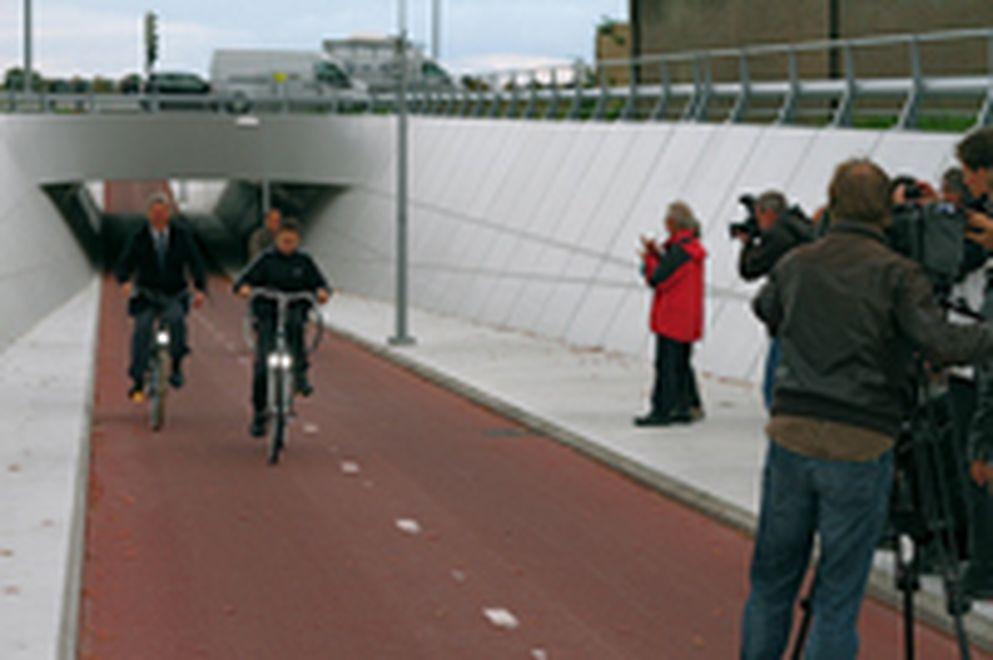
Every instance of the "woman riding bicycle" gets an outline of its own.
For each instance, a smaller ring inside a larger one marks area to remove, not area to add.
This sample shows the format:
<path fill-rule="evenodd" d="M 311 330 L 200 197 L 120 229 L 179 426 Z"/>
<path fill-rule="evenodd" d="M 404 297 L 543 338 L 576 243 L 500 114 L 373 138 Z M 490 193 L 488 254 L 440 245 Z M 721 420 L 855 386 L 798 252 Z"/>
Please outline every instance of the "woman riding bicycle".
<path fill-rule="evenodd" d="M 274 246 L 261 253 L 236 280 L 233 291 L 248 299 L 255 288 L 273 289 L 287 293 L 312 292 L 321 305 L 328 301 L 331 294 L 326 279 L 312 258 L 299 249 L 301 239 L 299 222 L 288 217 L 282 221 L 275 237 Z M 257 338 L 253 380 L 252 400 L 254 412 L 250 433 L 257 438 L 266 434 L 267 386 L 267 372 L 266 357 L 273 348 L 277 333 L 277 311 L 275 302 L 258 297 L 251 303 Z M 313 389 L 307 377 L 309 365 L 304 344 L 304 329 L 310 309 L 309 303 L 297 302 L 290 307 L 287 322 L 287 339 L 293 355 L 295 390 L 303 396 L 311 396 Z"/>

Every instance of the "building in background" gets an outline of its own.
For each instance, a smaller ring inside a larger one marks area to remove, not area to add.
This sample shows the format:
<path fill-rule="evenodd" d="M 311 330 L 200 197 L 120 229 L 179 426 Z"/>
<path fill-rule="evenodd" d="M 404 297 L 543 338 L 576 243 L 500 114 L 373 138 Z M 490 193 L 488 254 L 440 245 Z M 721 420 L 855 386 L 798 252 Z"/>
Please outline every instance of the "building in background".
<path fill-rule="evenodd" d="M 381 93 L 394 90 L 397 83 L 396 50 L 396 40 L 388 37 L 354 37 L 345 39 L 328 39 L 323 42 L 324 51 L 337 61 L 341 62 L 347 74 L 357 80 L 364 82 L 372 93 Z M 408 52 L 408 83 L 411 89 L 451 89 L 455 84 L 448 72 L 426 54 L 422 48 L 415 45 Z"/>
<path fill-rule="evenodd" d="M 595 51 L 598 70 L 601 70 L 602 63 L 618 60 L 629 60 L 632 56 L 632 31 L 630 23 L 625 23 L 606 18 L 601 22 L 596 31 Z M 630 81 L 630 67 L 625 65 L 617 66 L 608 64 L 603 70 L 607 77 L 608 85 L 613 87 L 629 85 Z"/>
<path fill-rule="evenodd" d="M 900 33 L 916 33 L 993 26 L 993 0 L 630 0 L 629 13 L 632 23 L 632 51 L 636 56 L 773 43 L 782 43 Z M 986 40 L 976 39 L 972 41 L 924 46 L 922 52 L 927 74 L 942 75 L 971 74 L 987 71 Z M 907 75 L 910 67 L 906 48 L 881 48 L 860 51 L 854 65 L 861 75 Z M 802 56 L 799 62 L 801 75 L 810 78 L 838 77 L 845 72 L 840 52 L 820 52 Z M 758 58 L 751 63 L 752 75 L 761 78 L 784 78 L 787 71 L 785 57 Z M 737 61 L 716 62 L 714 79 L 738 75 Z M 647 71 L 645 78 L 658 78 Z"/>

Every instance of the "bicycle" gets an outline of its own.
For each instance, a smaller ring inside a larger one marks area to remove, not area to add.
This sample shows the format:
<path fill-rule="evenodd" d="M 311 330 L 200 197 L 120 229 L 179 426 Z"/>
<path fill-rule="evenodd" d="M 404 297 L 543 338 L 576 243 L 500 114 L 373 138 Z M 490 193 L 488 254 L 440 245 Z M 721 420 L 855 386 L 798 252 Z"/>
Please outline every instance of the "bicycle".
<path fill-rule="evenodd" d="M 279 464 L 280 456 L 286 445 L 289 421 L 295 416 L 293 404 L 296 393 L 294 374 L 294 358 L 288 342 L 288 314 L 290 306 L 297 302 L 309 302 L 312 310 L 317 308 L 317 297 L 311 293 L 290 293 L 264 288 L 252 289 L 251 299 L 263 298 L 276 303 L 277 309 L 276 335 L 274 345 L 265 358 L 267 395 L 267 406 L 270 419 L 269 444 L 267 458 L 269 465 Z M 317 334 L 321 335 L 324 327 L 320 323 Z M 312 344 L 315 348 L 319 343 L 319 339 Z"/>
<path fill-rule="evenodd" d="M 169 387 L 168 380 L 168 366 L 170 362 L 171 335 L 162 315 L 162 310 L 173 300 L 168 296 L 146 289 L 139 289 L 135 296 L 139 298 L 145 298 L 158 309 L 153 327 L 153 347 L 146 370 L 145 385 L 145 393 L 149 406 L 149 421 L 152 431 L 157 432 L 163 428 L 165 421 L 166 398 Z"/>

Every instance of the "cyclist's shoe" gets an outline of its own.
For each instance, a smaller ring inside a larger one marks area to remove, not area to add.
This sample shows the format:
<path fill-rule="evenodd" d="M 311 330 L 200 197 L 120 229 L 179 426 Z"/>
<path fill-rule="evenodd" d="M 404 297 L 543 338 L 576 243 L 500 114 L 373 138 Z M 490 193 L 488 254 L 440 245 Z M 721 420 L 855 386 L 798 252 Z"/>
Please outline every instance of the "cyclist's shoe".
<path fill-rule="evenodd" d="M 259 438 L 264 437 L 266 433 L 267 419 L 266 415 L 263 413 L 255 413 L 250 428 L 250 433 L 252 437 Z"/>
<path fill-rule="evenodd" d="M 295 380 L 295 388 L 298 394 L 304 397 L 309 397 L 313 394 L 314 390 L 308 379 L 306 374 L 297 374 Z"/>
<path fill-rule="evenodd" d="M 182 388 L 185 382 L 181 367 L 179 363 L 174 363 L 169 379 L 169 383 L 174 389 L 178 389 Z"/>
<path fill-rule="evenodd" d="M 128 397 L 130 401 L 136 404 L 140 404 L 144 402 L 145 398 L 144 391 L 144 384 L 135 380 L 128 392 Z"/>

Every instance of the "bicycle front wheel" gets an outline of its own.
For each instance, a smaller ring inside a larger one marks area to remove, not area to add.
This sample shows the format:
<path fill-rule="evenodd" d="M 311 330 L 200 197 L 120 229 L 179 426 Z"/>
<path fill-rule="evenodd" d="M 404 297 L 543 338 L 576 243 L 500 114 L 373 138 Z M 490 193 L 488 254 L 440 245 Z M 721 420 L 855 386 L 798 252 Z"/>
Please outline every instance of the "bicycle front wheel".
<path fill-rule="evenodd" d="M 165 355 L 161 351 L 154 359 L 149 400 L 150 410 L 150 423 L 152 431 L 157 432 L 163 428 L 165 419 L 165 401 L 167 389 Z"/>
<path fill-rule="evenodd" d="M 270 440 L 268 460 L 269 465 L 277 465 L 285 443 L 286 421 L 286 409 L 284 397 L 285 388 L 283 382 L 286 376 L 281 370 L 272 370 L 269 377 L 275 379 L 274 390 L 276 399 L 274 409 L 274 414 L 270 430 Z"/>

